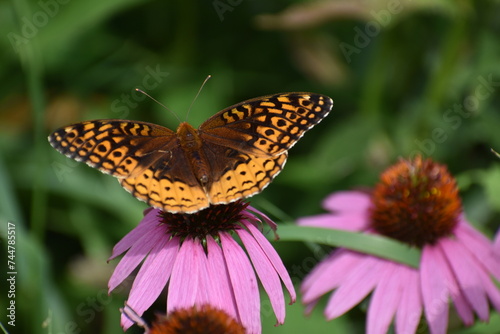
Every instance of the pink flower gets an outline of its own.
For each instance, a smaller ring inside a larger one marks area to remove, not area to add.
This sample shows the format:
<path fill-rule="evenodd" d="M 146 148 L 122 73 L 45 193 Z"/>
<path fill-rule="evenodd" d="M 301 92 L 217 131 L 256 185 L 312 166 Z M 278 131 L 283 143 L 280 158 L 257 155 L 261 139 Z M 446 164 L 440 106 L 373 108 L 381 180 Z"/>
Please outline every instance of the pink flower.
<path fill-rule="evenodd" d="M 260 308 L 260 301 L 257 275 L 269 297 L 279 325 L 283 324 L 285 317 L 284 297 L 281 282 L 286 286 L 293 304 L 296 297 L 291 280 L 279 256 L 258 228 L 264 220 L 274 231 L 277 227 L 268 217 L 245 203 L 240 201 L 227 205 L 213 206 L 194 214 L 171 214 L 155 209 L 148 209 L 139 225 L 122 239 L 114 248 L 110 260 L 126 252 L 109 281 L 110 292 L 122 282 L 143 262 L 133 283 L 127 303 L 139 316 L 152 305 L 164 288 L 168 285 L 166 313 L 195 306 L 210 305 L 225 312 L 243 325 L 248 333 L 261 333 Z M 132 325 L 132 321 L 122 314 L 122 326 L 125 330 Z M 246 249 L 246 254 L 243 249 L 233 238 L 233 232 L 237 235 Z"/>
<path fill-rule="evenodd" d="M 328 320 L 338 317 L 352 308 L 372 292 L 367 313 L 367 333 L 373 334 L 386 333 L 394 318 L 396 334 L 416 333 L 422 312 L 427 321 L 431 334 L 446 334 L 448 323 L 449 301 L 451 300 L 459 316 L 466 325 L 474 324 L 474 313 L 481 321 L 489 321 L 489 303 L 500 312 L 500 291 L 490 277 L 500 280 L 500 254 L 495 254 L 491 242 L 469 224 L 462 212 L 455 181 L 444 166 L 418 157 L 413 161 L 401 161 L 382 174 L 381 181 L 374 190 L 373 194 L 351 191 L 335 193 L 326 198 L 323 205 L 330 213 L 299 219 L 299 225 L 365 232 L 389 236 L 421 249 L 422 253 L 419 269 L 377 257 L 345 249 L 336 250 L 314 268 L 302 283 L 303 301 L 311 311 L 321 296 L 332 291 L 324 313 Z"/>

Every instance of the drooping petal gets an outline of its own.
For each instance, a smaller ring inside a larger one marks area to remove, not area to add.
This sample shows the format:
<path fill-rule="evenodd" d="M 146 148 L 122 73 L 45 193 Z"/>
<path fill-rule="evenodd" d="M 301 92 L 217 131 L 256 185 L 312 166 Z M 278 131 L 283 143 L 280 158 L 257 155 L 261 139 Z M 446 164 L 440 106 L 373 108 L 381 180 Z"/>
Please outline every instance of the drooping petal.
<path fill-rule="evenodd" d="M 500 255 L 495 255 L 495 253 L 491 241 L 487 239 L 484 235 L 480 233 L 471 226 L 463 218 L 455 229 L 454 233 L 457 239 L 461 242 L 462 246 L 467 248 L 471 254 L 473 254 L 475 259 L 491 272 L 499 281 L 500 279 Z"/>
<path fill-rule="evenodd" d="M 329 211 L 341 213 L 353 213 L 366 212 L 369 208 L 371 204 L 370 196 L 364 193 L 357 191 L 340 191 L 342 192 L 337 192 L 330 195 L 325 199 L 323 201 L 323 208 Z"/>
<path fill-rule="evenodd" d="M 199 262 L 197 248 L 201 246 L 199 241 L 189 238 L 185 238 L 181 245 L 173 266 L 167 297 L 167 314 L 178 308 L 187 308 L 193 306 L 198 292 L 199 268 Z"/>
<path fill-rule="evenodd" d="M 251 206 L 248 206 L 246 211 L 244 213 L 253 219 L 258 221 L 260 220 L 259 218 L 255 216 L 255 213 L 264 220 L 264 222 L 269 225 L 274 232 L 277 228 L 277 224 L 273 221 L 266 215 L 260 211 Z"/>
<path fill-rule="evenodd" d="M 107 260 L 109 261 L 113 259 L 124 252 L 128 249 L 132 247 L 132 245 L 138 242 L 146 235 L 159 228 L 159 224 L 158 215 L 159 210 L 153 209 L 148 212 L 143 218 L 139 224 L 116 244 L 113 249 L 111 257 Z"/>
<path fill-rule="evenodd" d="M 421 285 L 424 308 L 424 312 L 432 334 L 445 334 L 448 326 L 448 313 L 449 309 L 448 304 L 449 293 L 444 276 L 439 268 L 447 265 L 439 250 L 432 246 L 425 246 L 423 249 L 420 263 Z"/>
<path fill-rule="evenodd" d="M 459 283 L 456 278 L 452 268 L 448 262 L 444 253 L 439 246 L 436 246 L 436 253 L 437 259 L 443 264 L 438 268 L 435 269 L 440 271 L 444 278 L 444 282 L 446 286 L 448 293 L 452 300 L 454 306 L 458 314 L 462 320 L 466 325 L 470 325 L 474 322 L 474 317 L 473 310 L 471 306 L 463 292 L 460 288 Z"/>
<path fill-rule="evenodd" d="M 397 310 L 395 324 L 396 333 L 416 333 L 418 325 L 419 324 L 422 312 L 422 301 L 420 289 L 419 273 L 416 269 L 405 266 L 399 266 L 397 274 L 402 285 L 401 299 Z"/>
<path fill-rule="evenodd" d="M 489 316 L 488 303 L 484 289 L 483 289 L 481 280 L 477 272 L 477 266 L 469 252 L 459 243 L 454 240 L 443 238 L 438 244 L 445 255 L 452 268 L 459 285 L 460 289 L 467 299 L 467 300 L 476 312 L 481 320 L 487 321 Z"/>
<path fill-rule="evenodd" d="M 368 310 L 367 319 L 367 334 L 383 334 L 387 333 L 388 329 L 395 314 L 400 300 L 403 287 L 408 282 L 401 282 L 399 277 L 397 274 L 397 270 L 399 265 L 391 261 L 386 261 L 381 274 L 380 280 L 376 286 L 371 298 Z"/>
<path fill-rule="evenodd" d="M 280 257 L 276 251 L 269 242 L 259 230 L 252 225 L 246 225 L 247 229 L 252 233 L 253 238 L 258 244 L 262 250 L 264 255 L 266 256 L 283 282 L 289 293 L 291 299 L 290 304 L 294 303 L 296 300 L 296 296 L 295 289 L 292 282 L 289 274 Z"/>
<path fill-rule="evenodd" d="M 339 288 L 333 293 L 328 302 L 324 312 L 327 319 L 332 319 L 343 314 L 360 302 L 364 298 L 373 290 L 380 280 L 385 270 L 386 260 L 381 259 L 371 256 L 367 256 L 355 266 L 351 269 L 349 273 L 340 284 Z"/>
<path fill-rule="evenodd" d="M 108 283 L 108 287 L 110 292 L 116 288 L 124 279 L 128 277 L 131 273 L 142 261 L 157 243 L 166 238 L 164 226 L 157 226 L 145 234 L 135 243 L 132 246 L 124 256 L 116 267 Z"/>
<path fill-rule="evenodd" d="M 231 236 L 225 232 L 219 234 L 222 246 L 224 257 L 226 261 L 230 279 L 234 292 L 236 302 L 241 321 L 249 334 L 257 334 L 261 332 L 260 311 L 260 298 L 258 288 L 257 279 L 251 264 L 246 254 Z"/>
<path fill-rule="evenodd" d="M 307 304 L 319 298 L 324 294 L 338 287 L 351 273 L 354 269 L 364 264 L 365 255 L 360 253 L 342 249 L 341 249 L 334 252 L 316 266 L 313 270 L 304 280 L 301 287 L 303 302 Z"/>
<path fill-rule="evenodd" d="M 284 297 L 280 279 L 272 264 L 260 246 L 253 237 L 246 230 L 240 229 L 236 231 L 243 243 L 245 247 L 260 280 L 265 290 L 268 295 L 275 314 L 276 314 L 278 324 L 283 324 L 285 316 L 285 310 Z"/>
<path fill-rule="evenodd" d="M 478 274 L 481 279 L 484 288 L 486 292 L 491 303 L 496 310 L 500 312 L 500 289 L 494 284 L 489 276 L 485 271 L 479 269 Z"/>
<path fill-rule="evenodd" d="M 209 272 L 209 276 L 211 279 L 211 303 L 216 307 L 223 310 L 235 319 L 240 320 L 240 318 L 237 307 L 225 260 L 220 246 L 211 236 L 207 236 L 206 240 L 207 242 L 208 264 L 207 268 Z"/>
<path fill-rule="evenodd" d="M 174 261 L 177 255 L 179 246 L 179 237 L 174 237 L 173 239 L 163 238 L 157 242 L 147 257 L 133 283 L 127 303 L 140 317 L 153 303 L 163 290 L 167 283 L 170 276 Z M 126 329 L 134 324 L 122 313 L 122 326 Z"/>

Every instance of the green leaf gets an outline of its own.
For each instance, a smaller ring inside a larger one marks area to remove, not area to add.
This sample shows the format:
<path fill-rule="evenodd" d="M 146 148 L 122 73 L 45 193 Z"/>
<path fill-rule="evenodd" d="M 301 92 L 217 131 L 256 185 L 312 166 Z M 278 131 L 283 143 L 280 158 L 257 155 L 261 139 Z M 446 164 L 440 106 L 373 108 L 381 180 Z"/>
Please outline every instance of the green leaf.
<path fill-rule="evenodd" d="M 418 268 L 420 260 L 420 251 L 415 248 L 410 248 L 407 244 L 401 243 L 395 240 L 378 235 L 372 235 L 363 233 L 351 232 L 342 230 L 328 229 L 312 227 L 303 227 L 290 224 L 280 225 L 278 233 L 281 241 L 296 241 L 313 242 L 336 247 L 342 247 L 384 258 L 408 265 L 412 267 Z"/>

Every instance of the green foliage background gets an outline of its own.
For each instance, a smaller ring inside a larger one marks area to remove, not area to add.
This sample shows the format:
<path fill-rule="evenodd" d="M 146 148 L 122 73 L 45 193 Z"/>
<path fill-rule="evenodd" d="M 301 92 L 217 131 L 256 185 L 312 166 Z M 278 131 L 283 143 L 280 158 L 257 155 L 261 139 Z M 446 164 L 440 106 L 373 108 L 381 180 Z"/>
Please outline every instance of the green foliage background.
<path fill-rule="evenodd" d="M 218 110 L 248 98 L 285 91 L 310 91 L 330 95 L 335 103 L 331 115 L 309 133 L 292 149 L 286 168 L 263 193 L 251 199 L 253 204 L 282 224 L 301 216 L 321 213 L 321 201 L 329 192 L 375 185 L 379 173 L 399 159 L 421 153 L 447 165 L 458 179 L 468 220 L 490 237 L 498 230 L 500 219 L 500 161 L 489 148 L 500 150 L 500 5 L 498 1 L 324 1 L 271 1 L 219 0 L 210 1 L 108 0 L 13 0 L 0 2 L 0 206 L 2 268 L 6 268 L 6 222 L 16 224 L 16 328 L 6 326 L 7 289 L 0 295 L 0 320 L 11 333 L 122 333 L 118 315 L 128 290 L 107 296 L 107 281 L 117 261 L 106 263 L 114 244 L 138 223 L 146 206 L 123 191 L 115 179 L 70 160 L 53 150 L 45 137 L 56 128 L 74 122 L 98 118 L 120 118 L 154 122 L 175 129 L 179 121 L 155 102 L 133 92 L 139 86 L 164 104 L 183 120 L 203 80 L 209 73 L 213 76 L 192 106 L 188 119 L 195 127 Z M 282 327 L 273 327 L 276 318 L 267 310 L 263 311 L 264 333 L 310 332 L 363 333 L 366 304 L 330 323 L 323 320 L 321 305 L 306 319 L 300 302 L 287 308 L 287 322 Z M 298 283 L 312 266 L 308 260 L 319 252 L 298 242 L 276 242 L 275 246 L 289 268 L 300 268 L 291 274 Z M 450 333 L 494 333 L 500 324 L 499 315 L 493 312 L 490 325 L 480 324 L 466 331 L 452 314 Z M 1 286 L 5 286 L 7 268 L 0 273 Z M 163 299 L 154 305 L 156 310 L 164 310 Z M 144 316 L 151 320 L 153 311 Z"/>

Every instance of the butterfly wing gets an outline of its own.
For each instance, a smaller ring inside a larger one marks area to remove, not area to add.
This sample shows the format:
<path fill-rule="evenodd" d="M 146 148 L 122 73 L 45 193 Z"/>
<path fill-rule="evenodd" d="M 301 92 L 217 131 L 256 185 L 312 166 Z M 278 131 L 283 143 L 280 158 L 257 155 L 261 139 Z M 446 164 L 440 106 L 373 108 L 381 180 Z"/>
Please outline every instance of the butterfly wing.
<path fill-rule="evenodd" d="M 167 128 L 150 123 L 119 120 L 96 120 L 94 121 L 87 121 L 63 127 L 53 132 L 48 138 L 51 145 L 61 153 L 72 159 L 82 162 L 105 173 L 118 177 L 126 177 L 139 174 L 163 156 L 165 150 L 163 147 L 175 139 L 175 133 Z"/>
<path fill-rule="evenodd" d="M 210 202 L 214 204 L 227 203 L 261 192 L 283 168 L 287 158 L 287 152 L 302 136 L 309 129 L 321 121 L 331 110 L 333 102 L 329 97 L 323 95 L 308 93 L 281 93 L 248 100 L 230 107 L 219 112 L 202 124 L 199 129 L 199 134 L 204 144 L 205 154 L 211 164 L 212 178 L 206 190 L 208 194 Z"/>
<path fill-rule="evenodd" d="M 208 206 L 208 199 L 191 170 L 179 145 L 176 134 L 172 130 L 151 123 L 119 120 L 98 120 L 79 123 L 64 127 L 57 130 L 49 136 L 49 142 L 57 150 L 70 158 L 83 162 L 105 173 L 118 177 L 122 186 L 136 197 L 154 207 L 172 212 L 184 212 L 184 210 Z"/>
<path fill-rule="evenodd" d="M 204 145 L 204 153 L 209 163 L 212 173 L 208 183 L 205 187 L 211 204 L 226 204 L 242 198 L 246 198 L 262 191 L 282 169 L 287 159 L 287 152 L 274 157 L 268 157 L 246 153 L 227 147 L 214 144 Z"/>
<path fill-rule="evenodd" d="M 171 213 L 194 213 L 209 206 L 209 201 L 207 195 L 193 173 L 188 160 L 181 148 L 177 145 L 169 150 L 166 158 L 158 160 L 140 174 L 132 177 L 125 178 L 120 180 L 120 184 L 135 197 L 145 202 L 149 205 Z"/>
<path fill-rule="evenodd" d="M 236 150 L 259 156 L 277 156 L 287 151 L 302 137 L 304 133 L 322 120 L 331 110 L 333 102 L 329 97 L 323 95 L 310 93 L 281 93 L 248 100 L 232 106 L 217 113 L 201 125 L 199 129 L 200 135 L 204 142 L 209 142 L 230 147 Z"/>
<path fill-rule="evenodd" d="M 252 99 L 222 110 L 203 123 L 198 130 L 206 162 L 210 167 L 209 180 L 202 185 L 193 172 L 192 162 L 188 161 L 175 132 L 152 123 L 118 120 L 102 120 L 82 122 L 59 129 L 49 136 L 49 141 L 54 148 L 71 158 L 119 178 L 121 185 L 136 197 L 154 207 L 174 213 L 193 213 L 214 204 L 224 204 L 250 196 L 263 190 L 282 169 L 286 161 L 288 149 L 294 145 L 306 131 L 319 122 L 329 113 L 333 103 L 329 97 L 310 93 L 283 93 Z"/>

